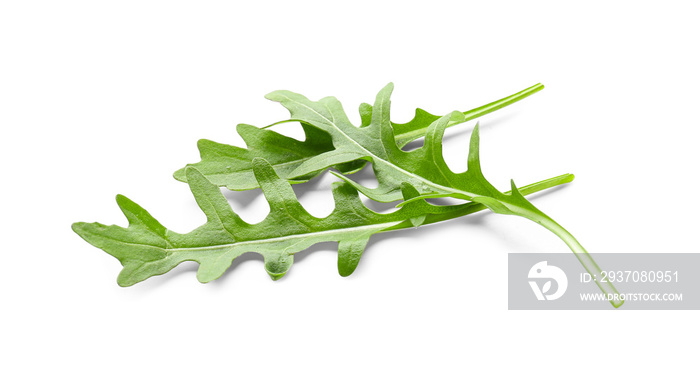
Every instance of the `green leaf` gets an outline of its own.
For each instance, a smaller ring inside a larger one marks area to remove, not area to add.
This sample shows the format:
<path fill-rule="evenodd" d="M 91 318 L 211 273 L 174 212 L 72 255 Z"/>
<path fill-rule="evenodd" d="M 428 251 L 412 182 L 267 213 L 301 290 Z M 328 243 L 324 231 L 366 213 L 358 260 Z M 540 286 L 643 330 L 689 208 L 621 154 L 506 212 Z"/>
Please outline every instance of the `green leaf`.
<path fill-rule="evenodd" d="M 202 139 L 198 143 L 201 158 L 200 162 L 188 165 L 196 168 L 206 176 L 212 183 L 233 190 L 244 190 L 256 188 L 257 184 L 252 171 L 252 159 L 258 157 L 263 158 L 272 164 L 280 177 L 288 179 L 291 183 L 299 183 L 307 181 L 321 172 L 308 172 L 304 175 L 290 176 L 297 168 L 308 160 L 324 154 L 334 150 L 332 137 L 325 131 L 306 124 L 302 124 L 306 136 L 303 142 L 277 133 L 273 131 L 244 124 L 239 124 L 236 129 L 246 143 L 247 149 Z M 430 124 L 440 117 L 417 108 L 414 118 L 406 124 L 392 124 L 397 145 L 401 147 L 425 135 Z M 465 112 L 464 121 L 476 118 L 509 105 L 535 93 L 544 88 L 540 83 L 507 97 Z M 366 160 L 353 160 L 346 157 L 335 157 L 332 161 L 338 162 L 333 165 L 336 170 L 347 175 L 358 171 L 366 164 Z M 362 103 L 359 108 L 362 128 L 371 124 L 373 106 Z M 175 172 L 174 177 L 178 180 L 186 182 L 186 167 Z M 448 127 L 462 122 L 453 121 Z"/>
<path fill-rule="evenodd" d="M 198 143 L 202 161 L 198 163 L 189 165 L 175 172 L 174 177 L 178 180 L 187 182 L 186 171 L 187 167 L 194 167 L 205 175 L 207 179 L 218 186 L 224 186 L 231 190 L 245 190 L 258 188 L 258 183 L 255 179 L 252 168 L 252 160 L 257 157 L 264 158 L 269 161 L 280 175 L 284 177 L 307 159 L 324 153 L 333 149 L 332 141 L 327 133 L 308 125 L 303 125 L 306 139 L 302 142 L 273 131 L 245 124 L 238 124 L 237 131 L 247 144 L 247 149 L 218 143 L 202 138 Z M 362 161 L 339 164 L 336 168 L 341 172 L 348 174 L 355 172 L 362 168 L 366 162 Z M 319 173 L 310 173 L 304 177 L 300 177 L 290 181 L 294 183 L 305 182 Z"/>
<path fill-rule="evenodd" d="M 302 121 L 328 133 L 331 137 L 335 150 L 306 160 L 288 175 L 292 178 L 323 170 L 341 162 L 362 159 L 371 161 L 378 183 L 377 188 L 368 188 L 353 181 L 341 174 L 336 174 L 369 198 L 382 203 L 405 199 L 401 191 L 402 186 L 408 184 L 419 192 L 418 198 L 452 197 L 483 204 L 496 213 L 520 216 L 531 220 L 545 227 L 561 238 L 577 256 L 588 272 L 597 280 L 604 280 L 599 267 L 586 251 L 571 234 L 524 198 L 512 182 L 512 194 L 503 194 L 486 180 L 482 172 L 479 157 L 479 128 L 477 123 L 472 133 L 467 172 L 453 173 L 445 163 L 442 153 L 442 140 L 445 129 L 449 126 L 464 122 L 468 118 L 463 113 L 455 111 L 436 120 L 428 126 L 424 144 L 421 148 L 407 152 L 402 150 L 396 140 L 395 127 L 390 120 L 390 97 L 394 84 L 389 84 L 379 92 L 374 103 L 369 124 L 357 127 L 349 121 L 339 101 L 331 96 L 313 102 L 302 95 L 287 91 L 277 91 L 266 95 L 268 99 L 279 102 L 290 111 L 292 119 Z M 607 294 L 617 294 L 617 290 L 608 281 L 597 284 Z M 622 303 L 612 302 L 617 307 Z"/>
<path fill-rule="evenodd" d="M 475 131 L 469 162 L 470 169 L 463 173 L 455 174 L 447 166 L 442 156 L 442 136 L 447 126 L 466 121 L 463 113 L 455 112 L 441 117 L 429 126 L 423 147 L 409 152 L 403 151 L 397 144 L 389 117 L 390 103 L 389 98 L 394 86 L 389 83 L 378 95 L 372 110 L 371 121 L 366 127 L 358 127 L 352 124 L 345 114 L 339 101 L 332 97 L 328 97 L 316 102 L 309 100 L 301 95 L 286 91 L 279 91 L 268 94 L 267 98 L 281 103 L 290 111 L 292 118 L 325 131 L 331 136 L 335 150 L 307 159 L 288 175 L 292 177 L 302 176 L 331 167 L 339 163 L 361 159 L 371 160 L 379 185 L 375 188 L 368 188 L 357 184 L 340 175 L 371 199 L 382 202 L 390 202 L 403 199 L 401 188 L 402 183 L 408 183 L 417 189 L 420 194 L 433 197 L 448 196 L 471 200 L 484 196 L 500 199 L 505 199 L 500 192 L 484 179 L 478 166 L 478 127 Z"/>
<path fill-rule="evenodd" d="M 266 271 L 274 281 L 285 275 L 293 263 L 293 255 L 319 242 L 334 241 L 339 242 L 338 269 L 341 276 L 347 276 L 355 270 L 369 238 L 377 232 L 410 228 L 415 225 L 415 219 L 422 218 L 422 223 L 427 224 L 462 216 L 486 209 L 482 204 L 474 203 L 451 206 L 434 206 L 422 200 L 410 202 L 397 211 L 386 214 L 376 213 L 363 205 L 356 190 L 349 183 L 337 182 L 332 186 L 335 208 L 329 216 L 322 218 L 313 217 L 299 203 L 289 183 L 278 176 L 271 164 L 257 157 L 252 162 L 254 176 L 270 205 L 270 213 L 262 222 L 255 224 L 246 223 L 231 208 L 219 188 L 195 168 L 188 168 L 186 172 L 188 183 L 197 203 L 208 219 L 205 224 L 186 234 L 180 234 L 166 229 L 145 210 L 124 196 L 117 196 L 117 203 L 130 223 L 127 228 L 96 223 L 74 223 L 72 229 L 88 242 L 117 258 L 124 267 L 118 278 L 118 285 L 129 286 L 153 276 L 165 273 L 184 261 L 199 262 L 198 281 L 207 282 L 219 278 L 237 257 L 245 253 L 254 252 L 263 255 Z M 564 175 L 520 188 L 525 193 L 532 193 L 571 181 L 571 175 Z M 401 186 L 407 199 L 420 194 L 408 184 Z"/>

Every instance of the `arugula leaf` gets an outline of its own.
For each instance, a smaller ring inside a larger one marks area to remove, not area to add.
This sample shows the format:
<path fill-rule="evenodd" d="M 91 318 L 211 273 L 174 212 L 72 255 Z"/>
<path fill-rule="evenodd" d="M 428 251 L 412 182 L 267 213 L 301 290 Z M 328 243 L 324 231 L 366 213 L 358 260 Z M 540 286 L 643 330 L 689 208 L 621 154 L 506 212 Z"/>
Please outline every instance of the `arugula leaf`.
<path fill-rule="evenodd" d="M 308 172 L 303 175 L 290 176 L 299 166 L 309 159 L 334 150 L 332 137 L 324 130 L 302 123 L 306 139 L 302 142 L 267 129 L 239 123 L 236 130 L 246 143 L 247 149 L 202 139 L 197 143 L 202 161 L 186 166 L 196 168 L 206 176 L 208 180 L 217 185 L 226 187 L 231 190 L 246 190 L 258 187 L 252 171 L 252 160 L 257 157 L 265 159 L 271 163 L 279 175 L 294 184 L 307 181 L 319 174 L 323 170 Z M 430 124 L 440 117 L 416 108 L 414 119 L 404 124 L 391 123 L 397 145 L 401 147 L 425 135 Z M 507 106 L 539 91 L 545 87 L 540 84 L 536 84 L 517 93 L 471 110 L 464 113 L 464 121 L 471 120 Z M 368 162 L 362 159 L 346 162 L 339 162 L 333 165 L 335 169 L 344 174 L 351 174 L 361 169 Z M 371 124 L 372 106 L 364 103 L 360 107 L 361 127 Z M 175 179 L 186 182 L 186 167 L 174 172 Z M 453 121 L 448 127 L 462 122 Z"/>
<path fill-rule="evenodd" d="M 207 222 L 189 233 L 181 234 L 168 230 L 140 206 L 123 196 L 117 195 L 117 202 L 129 222 L 128 228 L 81 222 L 73 224 L 72 229 L 86 241 L 112 255 L 122 263 L 123 269 L 117 279 L 119 286 L 130 286 L 153 276 L 163 274 L 185 261 L 199 262 L 197 277 L 200 282 L 207 282 L 219 278 L 237 257 L 245 253 L 254 252 L 263 255 L 266 270 L 273 280 L 283 277 L 292 265 L 294 254 L 319 242 L 334 241 L 339 242 L 338 259 L 339 274 L 348 276 L 355 270 L 369 238 L 375 233 L 408 228 L 459 217 L 485 209 L 484 205 L 476 203 L 437 207 L 422 200 L 412 201 L 393 213 L 381 214 L 368 209 L 362 202 L 353 186 L 344 182 L 333 183 L 334 211 L 326 218 L 317 218 L 309 214 L 298 201 L 289 183 L 278 176 L 270 163 L 259 157 L 251 160 L 254 176 L 270 205 L 270 213 L 261 223 L 247 224 L 234 212 L 217 186 L 209 182 L 203 174 L 191 167 L 186 170 L 188 184 L 201 210 L 206 214 Z M 574 175 L 567 174 L 520 188 L 521 193 L 532 193 L 572 181 Z M 405 198 L 412 198 L 420 194 L 406 183 L 401 189 Z"/>
<path fill-rule="evenodd" d="M 197 141 L 201 157 L 201 162 L 194 164 L 190 164 L 174 173 L 174 178 L 180 181 L 187 182 L 186 169 L 193 166 L 205 175 L 207 179 L 218 186 L 224 186 L 231 190 L 241 191 L 258 188 L 258 183 L 255 179 L 252 168 L 252 162 L 254 158 L 263 158 L 269 161 L 283 178 L 301 163 L 310 158 L 333 149 L 332 141 L 327 133 L 311 126 L 302 124 L 305 133 L 306 139 L 302 142 L 270 130 L 246 124 L 238 124 L 236 130 L 248 145 L 248 149 L 218 143 L 204 139 Z M 336 164 L 336 169 L 343 173 L 350 174 L 360 170 L 367 162 L 359 160 L 354 162 Z M 321 172 L 317 172 L 298 177 L 289 181 L 294 184 L 306 182 Z"/>
<path fill-rule="evenodd" d="M 371 161 L 379 184 L 377 188 L 368 188 L 353 181 L 341 174 L 335 173 L 370 199 L 381 202 L 389 202 L 404 199 L 408 205 L 417 199 L 444 197 L 452 197 L 483 204 L 496 213 L 520 216 L 540 224 L 561 238 L 574 253 L 587 271 L 591 274 L 601 290 L 607 294 L 619 294 L 614 286 L 604 278 L 598 265 L 581 245 L 570 233 L 524 198 L 511 180 L 512 194 L 503 194 L 483 177 L 479 157 L 479 134 L 478 123 L 474 129 L 471 138 L 467 172 L 455 173 L 448 168 L 442 155 L 442 138 L 446 127 L 464 122 L 468 117 L 457 111 L 439 118 L 428 126 L 424 144 L 421 148 L 408 152 L 402 150 L 396 140 L 394 125 L 390 121 L 390 97 L 394 84 L 389 84 L 378 93 L 371 114 L 370 123 L 359 127 L 352 124 L 347 117 L 339 101 L 331 96 L 317 101 L 312 101 L 301 95 L 287 91 L 277 91 L 266 95 L 268 99 L 279 102 L 291 112 L 291 119 L 300 121 L 325 131 L 331 136 L 335 149 L 306 160 L 288 175 L 292 178 L 325 169 L 340 163 L 361 159 Z M 405 198 L 400 189 L 407 184 L 415 188 L 421 195 L 411 198 Z M 622 302 L 610 302 L 618 308 Z"/>

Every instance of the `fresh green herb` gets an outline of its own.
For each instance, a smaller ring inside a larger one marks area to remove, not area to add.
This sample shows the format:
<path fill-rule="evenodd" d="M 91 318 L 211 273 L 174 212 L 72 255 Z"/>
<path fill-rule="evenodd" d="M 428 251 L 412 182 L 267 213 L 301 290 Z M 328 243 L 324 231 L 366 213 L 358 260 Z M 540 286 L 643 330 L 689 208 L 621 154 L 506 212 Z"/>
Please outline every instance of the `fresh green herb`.
<path fill-rule="evenodd" d="M 129 221 L 129 227 L 108 226 L 97 223 L 74 223 L 72 229 L 88 242 L 117 258 L 124 267 L 117 280 L 120 286 L 129 286 L 153 276 L 165 273 L 184 261 L 197 261 L 200 265 L 197 275 L 198 281 L 207 282 L 220 277 L 236 257 L 248 252 L 255 252 L 263 255 L 267 272 L 275 280 L 281 278 L 292 265 L 294 254 L 319 242 L 334 241 L 339 242 L 338 267 L 340 275 L 347 276 L 353 272 L 371 235 L 379 232 L 402 229 L 455 218 L 483 210 L 486 206 L 476 203 L 448 206 L 431 205 L 423 200 L 413 202 L 392 213 L 384 214 L 377 213 L 364 206 L 354 188 L 345 182 L 336 182 L 333 186 L 335 210 L 326 218 L 317 218 L 309 214 L 298 201 L 289 183 L 279 178 L 270 164 L 262 158 L 255 158 L 252 163 L 253 173 L 270 206 L 270 214 L 259 224 L 248 224 L 235 214 L 217 186 L 211 183 L 195 168 L 187 168 L 186 173 L 188 183 L 197 203 L 208 219 L 206 224 L 186 234 L 181 234 L 168 230 L 142 208 L 124 196 L 117 196 L 117 203 Z M 572 181 L 574 176 L 567 174 L 520 188 L 523 193 L 532 193 Z M 407 183 L 401 189 L 407 199 L 415 197 L 419 193 Z"/>
<path fill-rule="evenodd" d="M 198 280 L 206 282 L 220 277 L 236 257 L 249 251 L 263 254 L 266 269 L 273 279 L 281 278 L 291 266 L 294 254 L 322 241 L 337 241 L 339 245 L 339 274 L 346 276 L 354 270 L 370 236 L 379 232 L 418 226 L 461 216 L 487 208 L 497 213 L 521 216 L 540 224 L 561 238 L 570 248 L 606 294 L 618 294 L 616 289 L 600 275 L 601 269 L 571 234 L 525 199 L 524 195 L 571 181 L 574 175 L 563 175 L 518 189 L 511 180 L 511 192 L 502 193 L 487 181 L 482 173 L 479 158 L 479 124 L 472 132 L 467 172 L 454 173 L 447 166 L 442 155 L 442 139 L 445 129 L 503 107 L 539 90 L 543 86 L 537 85 L 512 96 L 464 113 L 454 112 L 439 118 L 419 109 L 414 119 L 405 125 L 390 122 L 389 109 L 392 84 L 379 91 L 373 107 L 364 103 L 360 108 L 361 125 L 351 124 L 338 100 L 329 96 L 316 102 L 289 91 L 279 91 L 268 94 L 267 98 L 282 103 L 291 113 L 291 121 L 302 122 L 307 141 L 301 142 L 268 130 L 240 124 L 238 129 L 249 149 L 223 145 L 209 141 L 199 141 L 202 161 L 177 171 L 174 177 L 188 182 L 198 204 L 207 217 L 207 223 L 187 234 L 179 234 L 166 229 L 143 209 L 123 196 L 117 196 L 118 204 L 129 220 L 129 228 L 76 222 L 72 228 L 84 239 L 119 259 L 124 267 L 118 279 L 120 285 L 127 286 L 168 271 L 183 261 L 191 260 L 199 263 Z M 304 182 L 331 166 L 339 170 L 333 173 L 345 181 L 334 185 L 335 211 L 326 218 L 316 218 L 307 213 L 295 197 L 290 184 Z M 259 224 L 247 224 L 233 212 L 217 186 L 240 190 L 261 187 L 270 205 L 270 215 Z M 371 162 L 379 184 L 377 188 L 368 188 L 345 176 L 360 169 L 367 162 Z M 380 214 L 366 208 L 359 199 L 357 190 L 376 202 L 402 201 L 397 212 Z M 468 201 L 462 205 L 439 206 L 428 203 L 426 198 L 450 197 Z M 421 148 L 408 152 L 400 148 L 425 134 L 425 141 Z M 613 302 L 618 308 L 622 302 Z"/>
<path fill-rule="evenodd" d="M 252 171 L 252 160 L 257 157 L 265 159 L 272 164 L 278 174 L 294 184 L 305 182 L 319 174 L 322 170 L 314 172 L 308 172 L 304 175 L 297 175 L 293 178 L 289 175 L 309 159 L 334 150 L 333 142 L 330 135 L 323 130 L 307 124 L 302 124 L 306 139 L 302 142 L 295 139 L 264 128 L 260 128 L 246 124 L 238 124 L 237 131 L 246 143 L 247 148 L 242 148 L 202 139 L 197 143 L 202 161 L 187 166 L 196 168 L 206 176 L 208 180 L 217 185 L 226 187 L 231 190 L 245 190 L 257 188 L 257 184 Z M 391 124 L 397 144 L 400 148 L 425 135 L 430 124 L 440 117 L 416 108 L 414 118 L 406 124 Z M 537 84 L 512 95 L 468 111 L 464 113 L 464 121 L 471 120 L 500 109 L 525 98 L 543 89 L 543 84 Z M 344 174 L 351 174 L 361 169 L 368 162 L 362 159 L 348 162 L 336 163 L 333 168 Z M 361 126 L 367 126 L 371 123 L 372 106 L 364 103 L 360 106 Z M 176 180 L 186 181 L 185 167 L 174 173 Z M 450 126 L 460 123 L 455 121 Z"/>

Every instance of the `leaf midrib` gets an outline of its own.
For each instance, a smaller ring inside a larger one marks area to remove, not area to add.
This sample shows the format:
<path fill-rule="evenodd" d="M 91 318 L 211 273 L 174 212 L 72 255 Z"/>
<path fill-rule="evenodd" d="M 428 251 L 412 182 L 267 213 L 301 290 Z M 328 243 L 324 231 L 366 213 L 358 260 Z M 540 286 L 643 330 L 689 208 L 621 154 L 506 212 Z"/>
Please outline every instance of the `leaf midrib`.
<path fill-rule="evenodd" d="M 215 171 L 207 173 L 209 175 L 228 175 L 238 173 L 245 173 L 252 172 L 252 167 L 243 169 L 230 171 Z M 288 161 L 276 164 L 270 164 L 275 168 L 290 166 L 297 163 L 307 161 L 310 157 L 304 157 L 299 159 Z M 228 161 L 223 160 L 219 162 L 223 162 L 225 163 Z"/>
<path fill-rule="evenodd" d="M 350 232 L 354 232 L 358 230 L 369 229 L 379 229 L 388 228 L 400 224 L 404 220 L 398 221 L 386 222 L 378 224 L 357 226 L 356 227 L 327 230 L 288 235 L 279 237 L 253 240 L 237 242 L 237 243 L 200 247 L 185 247 L 181 248 L 165 249 L 166 251 L 173 252 L 198 251 L 231 248 L 241 246 L 270 243 L 305 237 L 324 235 L 330 235 L 338 233 Z M 151 245 L 143 245 L 147 247 Z"/>

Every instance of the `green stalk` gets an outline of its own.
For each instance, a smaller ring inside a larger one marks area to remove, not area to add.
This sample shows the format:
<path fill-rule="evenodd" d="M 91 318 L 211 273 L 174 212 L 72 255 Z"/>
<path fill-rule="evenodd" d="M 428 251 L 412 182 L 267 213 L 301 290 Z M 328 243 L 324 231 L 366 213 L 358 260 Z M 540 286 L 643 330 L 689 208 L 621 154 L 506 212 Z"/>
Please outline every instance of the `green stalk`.
<path fill-rule="evenodd" d="M 571 250 L 585 269 L 591 275 L 601 291 L 607 296 L 612 295 L 617 296 L 608 301 L 616 308 L 620 307 L 624 302 L 619 298 L 620 294 L 609 280 L 603 276 L 600 267 L 582 245 L 576 240 L 572 234 L 548 216 L 533 206 L 529 208 L 511 206 L 507 206 L 507 211 L 500 213 L 509 214 L 514 214 L 528 219 L 541 225 L 559 237 Z M 499 208 L 490 207 L 495 212 L 500 212 Z"/>
<path fill-rule="evenodd" d="M 448 124 L 449 127 L 469 121 L 498 110 L 523 99 L 543 89 L 545 86 L 539 83 L 514 94 L 474 109 L 464 112 L 465 120 L 458 122 L 453 121 Z M 427 131 L 427 126 L 426 128 L 400 133 L 395 135 L 396 142 L 399 147 L 402 147 L 411 142 L 417 139 L 424 137 Z"/>
<path fill-rule="evenodd" d="M 607 295 L 621 295 L 612 283 L 602 275 L 602 270 L 588 252 L 575 238 L 571 233 L 545 214 L 538 210 L 534 211 L 520 207 L 508 207 L 507 211 L 538 223 L 562 239 L 574 254 L 602 291 Z M 485 205 L 477 202 L 472 202 L 461 205 L 453 206 L 444 206 L 447 210 L 443 213 L 426 218 L 425 224 L 443 221 L 473 213 L 489 208 Z M 520 194 L 527 195 L 559 185 L 571 182 L 574 178 L 574 174 L 565 174 L 518 188 Z M 432 197 L 428 195 L 423 195 L 400 203 L 399 207 L 411 202 Z M 388 231 L 411 227 L 409 221 L 383 231 Z M 616 309 L 624 303 L 619 297 L 616 301 L 614 297 L 610 302 Z M 461 193 L 456 192 L 454 197 L 460 197 L 466 200 L 475 200 L 472 198 L 466 197 Z M 511 190 L 504 194 L 512 194 Z M 490 208 L 496 212 L 497 208 Z"/>
<path fill-rule="evenodd" d="M 444 212 L 442 213 L 429 215 L 423 223 L 423 225 L 450 220 L 456 218 L 488 209 L 488 207 L 480 203 L 474 202 L 468 202 L 468 203 L 457 205 L 443 206 Z M 529 195 L 557 186 L 571 182 L 574 178 L 574 174 L 565 174 L 547 179 L 518 188 L 518 191 L 523 195 Z M 416 227 L 406 220 L 402 223 L 387 229 L 382 230 L 381 232 L 397 230 Z M 511 194 L 513 191 L 508 191 L 504 194 Z M 400 203 L 403 205 L 409 201 Z"/>
<path fill-rule="evenodd" d="M 595 261 L 582 245 L 564 228 L 549 217 L 536 216 L 537 219 L 530 218 L 555 234 L 564 241 L 575 255 L 586 270 L 590 274 L 597 285 L 607 296 L 612 295 L 618 296 L 618 298 L 613 298 L 610 302 L 615 308 L 619 308 L 625 302 L 619 298 L 620 294 L 615 287 L 602 273 L 601 269 Z"/>

